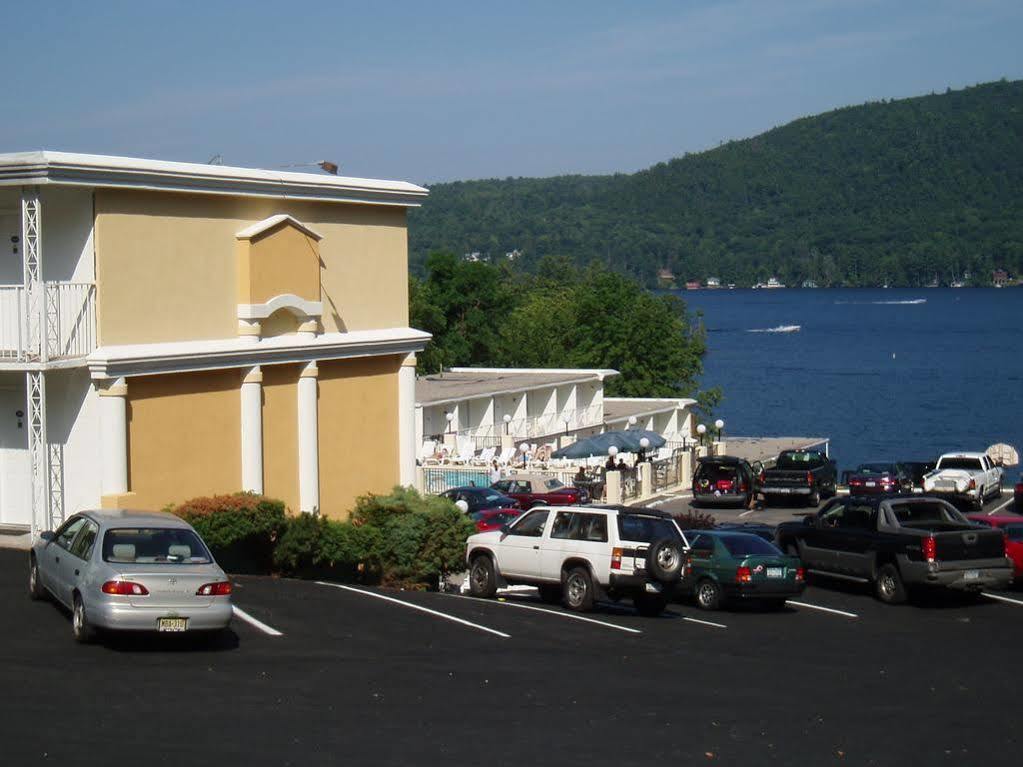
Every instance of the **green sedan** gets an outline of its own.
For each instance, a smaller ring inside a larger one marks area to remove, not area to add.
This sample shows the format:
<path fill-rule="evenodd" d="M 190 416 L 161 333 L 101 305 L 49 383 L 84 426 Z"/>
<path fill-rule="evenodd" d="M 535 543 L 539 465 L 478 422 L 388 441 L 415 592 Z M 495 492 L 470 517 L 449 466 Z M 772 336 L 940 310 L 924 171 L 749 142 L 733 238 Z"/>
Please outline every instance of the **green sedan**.
<path fill-rule="evenodd" d="M 781 608 L 787 599 L 800 595 L 805 588 L 805 574 L 800 559 L 785 554 L 764 538 L 747 533 L 706 530 L 695 530 L 684 533 L 691 545 L 679 592 L 694 599 L 700 608 L 708 610 L 717 609 L 729 602 L 756 601 L 775 608 Z"/>

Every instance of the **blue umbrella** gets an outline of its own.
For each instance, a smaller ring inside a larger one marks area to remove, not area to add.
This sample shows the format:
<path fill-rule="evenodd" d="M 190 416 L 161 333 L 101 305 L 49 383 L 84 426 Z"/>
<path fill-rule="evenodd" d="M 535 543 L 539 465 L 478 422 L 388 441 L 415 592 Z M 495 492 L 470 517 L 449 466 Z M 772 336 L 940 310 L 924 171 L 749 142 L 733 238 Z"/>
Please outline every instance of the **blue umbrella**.
<path fill-rule="evenodd" d="M 662 446 L 667 442 L 662 436 L 653 431 L 634 429 L 623 431 L 611 431 L 589 437 L 578 441 L 553 453 L 552 458 L 558 458 L 579 459 L 597 456 L 609 455 L 609 448 L 613 446 L 617 448 L 619 452 L 635 453 L 641 450 L 640 440 L 645 437 L 649 442 L 648 448 L 657 448 Z"/>

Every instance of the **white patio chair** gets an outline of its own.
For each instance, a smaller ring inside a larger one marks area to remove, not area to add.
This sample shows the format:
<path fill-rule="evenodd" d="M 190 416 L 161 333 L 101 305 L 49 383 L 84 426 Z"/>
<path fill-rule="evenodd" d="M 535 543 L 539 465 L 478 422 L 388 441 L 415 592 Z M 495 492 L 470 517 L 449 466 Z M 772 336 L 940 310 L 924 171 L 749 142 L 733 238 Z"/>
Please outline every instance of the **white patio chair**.
<path fill-rule="evenodd" d="M 479 455 L 472 459 L 473 465 L 484 466 L 489 466 L 494 459 L 496 451 L 496 448 L 492 447 L 487 447 L 482 450 Z"/>
<path fill-rule="evenodd" d="M 503 449 L 496 459 L 500 467 L 507 467 L 515 456 L 516 452 L 515 448 L 511 447 Z"/>
<path fill-rule="evenodd" d="M 434 440 L 425 440 L 422 445 L 421 454 L 421 459 L 422 465 L 439 465 L 440 461 L 437 456 L 437 442 Z"/>

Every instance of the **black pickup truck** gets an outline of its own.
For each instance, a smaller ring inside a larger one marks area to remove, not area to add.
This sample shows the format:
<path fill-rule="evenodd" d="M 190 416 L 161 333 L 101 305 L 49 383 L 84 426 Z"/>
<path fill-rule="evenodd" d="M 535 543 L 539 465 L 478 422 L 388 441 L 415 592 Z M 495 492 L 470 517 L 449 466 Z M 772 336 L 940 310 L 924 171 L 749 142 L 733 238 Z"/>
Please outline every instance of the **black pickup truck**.
<path fill-rule="evenodd" d="M 905 601 L 909 589 L 916 587 L 941 587 L 978 593 L 983 589 L 1008 587 L 1012 577 L 1012 562 L 1007 559 L 1005 539 L 1000 530 L 987 528 L 971 523 L 952 506 L 941 499 L 917 495 L 888 497 L 836 497 L 815 515 L 808 516 L 801 522 L 784 522 L 776 528 L 776 544 L 786 552 L 799 555 L 810 573 L 873 584 L 878 599 L 891 604 Z"/>
<path fill-rule="evenodd" d="M 765 470 L 760 490 L 767 501 L 783 497 L 803 499 L 807 505 L 815 506 L 819 505 L 821 498 L 835 496 L 837 489 L 838 475 L 836 463 L 820 450 L 790 450 L 781 452 L 775 462 L 774 468 Z"/>

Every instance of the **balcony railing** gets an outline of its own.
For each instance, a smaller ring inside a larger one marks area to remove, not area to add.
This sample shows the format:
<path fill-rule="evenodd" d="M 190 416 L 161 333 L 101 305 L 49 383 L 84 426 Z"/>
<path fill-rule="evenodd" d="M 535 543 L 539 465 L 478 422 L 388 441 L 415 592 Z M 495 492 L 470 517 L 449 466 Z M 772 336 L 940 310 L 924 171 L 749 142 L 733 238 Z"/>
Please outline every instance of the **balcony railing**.
<path fill-rule="evenodd" d="M 12 285 L 0 286 L 0 362 L 43 362 L 84 357 L 96 349 L 95 285 L 91 283 L 47 282 L 39 284 L 39 295 L 31 296 L 25 285 Z"/>
<path fill-rule="evenodd" d="M 491 443 L 499 445 L 501 436 L 506 433 L 511 435 L 514 439 L 531 439 L 564 434 L 566 429 L 565 416 L 569 417 L 569 432 L 587 428 L 599 427 L 602 423 L 603 409 L 599 404 L 589 407 L 557 412 L 552 412 L 525 418 L 513 419 L 506 425 L 503 421 L 459 429 L 457 434 L 484 441 L 484 447 Z"/>

